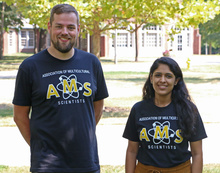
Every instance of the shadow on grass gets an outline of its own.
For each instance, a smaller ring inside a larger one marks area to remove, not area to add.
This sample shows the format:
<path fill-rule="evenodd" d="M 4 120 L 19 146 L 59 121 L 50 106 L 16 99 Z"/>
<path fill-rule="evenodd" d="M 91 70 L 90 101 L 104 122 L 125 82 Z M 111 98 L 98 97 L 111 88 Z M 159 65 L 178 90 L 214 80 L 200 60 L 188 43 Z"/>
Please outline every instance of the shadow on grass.
<path fill-rule="evenodd" d="M 140 60 L 136 62 L 135 59 L 136 58 L 129 58 L 131 59 L 127 58 L 120 58 L 122 59 L 118 59 L 117 62 L 118 63 L 120 64 L 125 63 L 136 63 L 149 62 L 147 61 L 152 62 L 152 60 L 151 59 L 147 60 L 146 58 L 144 59 L 140 59 Z M 113 59 L 102 59 L 101 57 L 101 63 L 110 64 L 115 64 L 115 60 Z"/>
<path fill-rule="evenodd" d="M 29 53 L 17 53 L 19 54 L 8 55 L 4 56 L 2 60 L 0 62 L 0 71 L 11 70 L 17 70 L 22 61 L 33 54 Z"/>
<path fill-rule="evenodd" d="M 186 83 L 198 84 L 207 83 L 211 83 L 220 82 L 220 77 L 218 78 L 207 78 L 193 77 L 185 77 L 184 80 Z"/>
<path fill-rule="evenodd" d="M 4 56 L 3 59 L 4 60 L 23 60 L 28 57 L 34 54 L 32 53 L 17 53 L 19 54 L 8 55 Z"/>
<path fill-rule="evenodd" d="M 116 118 L 124 117 L 128 117 L 129 113 L 130 110 L 125 108 L 115 107 L 105 107 L 103 111 L 102 119 L 103 118 L 107 118 L 118 117 Z"/>
<path fill-rule="evenodd" d="M 104 72 L 106 80 L 113 80 L 125 82 L 132 82 L 136 83 L 141 82 L 145 82 L 148 76 L 148 73 L 142 72 L 135 72 L 120 71 L 116 71 L 112 72 Z M 184 79 L 185 83 L 198 84 L 207 83 L 211 83 L 220 82 L 220 77 L 207 78 L 197 77 L 184 77 Z"/>

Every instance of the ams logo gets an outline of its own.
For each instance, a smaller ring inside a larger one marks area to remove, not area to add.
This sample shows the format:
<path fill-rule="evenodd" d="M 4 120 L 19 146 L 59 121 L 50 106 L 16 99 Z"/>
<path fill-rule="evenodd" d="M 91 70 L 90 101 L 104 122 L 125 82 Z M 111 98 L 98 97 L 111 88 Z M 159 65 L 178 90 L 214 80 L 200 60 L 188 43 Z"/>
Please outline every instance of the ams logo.
<path fill-rule="evenodd" d="M 177 143 L 181 143 L 183 141 L 183 137 L 181 136 L 180 131 L 179 129 L 175 131 L 170 128 L 170 122 L 168 121 L 165 122 L 161 124 L 160 122 L 154 122 L 153 124 L 153 128 L 149 129 L 147 133 L 147 131 L 146 128 L 142 128 L 141 132 L 140 130 L 140 135 L 139 137 L 140 141 L 144 140 L 148 142 L 150 142 L 149 136 L 151 136 L 154 144 L 159 144 L 161 143 L 166 144 L 170 144 L 171 137 L 172 138 L 174 138 L 174 142 Z"/>
<path fill-rule="evenodd" d="M 58 91 L 62 92 L 62 97 L 65 99 L 69 99 L 70 97 L 75 98 L 79 98 L 79 92 L 82 91 L 84 96 L 88 97 L 92 95 L 92 89 L 90 88 L 91 84 L 88 82 L 86 82 L 83 84 L 77 81 L 77 77 L 73 74 L 68 77 L 64 75 L 61 75 L 59 78 L 60 83 L 58 83 L 56 87 L 52 84 L 50 84 L 48 85 L 47 94 L 46 98 L 49 99 L 53 96 L 58 97 L 56 98 L 60 97 L 60 93 L 59 95 Z"/>

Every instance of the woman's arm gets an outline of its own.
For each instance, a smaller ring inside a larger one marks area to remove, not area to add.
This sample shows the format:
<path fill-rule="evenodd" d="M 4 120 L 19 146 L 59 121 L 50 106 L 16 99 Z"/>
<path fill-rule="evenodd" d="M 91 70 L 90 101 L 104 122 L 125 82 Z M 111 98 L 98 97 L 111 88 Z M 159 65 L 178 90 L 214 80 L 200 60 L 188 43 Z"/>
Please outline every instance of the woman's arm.
<path fill-rule="evenodd" d="M 202 140 L 194 142 L 190 142 L 191 151 L 192 155 L 192 173 L 202 173 L 203 167 L 203 157 L 202 144 Z"/>
<path fill-rule="evenodd" d="M 136 159 L 138 151 L 139 146 L 139 142 L 134 142 L 129 140 L 128 143 L 127 151 L 126 154 L 126 158 L 125 169 L 126 173 L 134 173 L 136 166 Z"/>

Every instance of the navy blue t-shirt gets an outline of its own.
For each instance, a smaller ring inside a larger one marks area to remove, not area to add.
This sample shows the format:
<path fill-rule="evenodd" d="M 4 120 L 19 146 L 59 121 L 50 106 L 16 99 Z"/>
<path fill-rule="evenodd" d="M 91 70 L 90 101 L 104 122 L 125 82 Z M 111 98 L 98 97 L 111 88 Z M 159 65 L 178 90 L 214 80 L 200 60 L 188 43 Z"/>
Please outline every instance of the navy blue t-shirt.
<path fill-rule="evenodd" d="M 181 135 L 180 129 L 178 125 L 178 119 L 173 102 L 171 102 L 168 106 L 164 107 L 158 107 L 154 104 L 153 100 L 149 99 L 150 100 L 144 100 L 137 103 L 133 106 L 128 119 L 124 132 L 123 137 L 128 139 L 132 141 L 139 142 L 139 148 L 137 158 L 137 160 L 143 164 L 148 165 L 164 168 L 168 168 L 176 166 L 190 159 L 192 153 L 188 150 L 189 142 L 194 142 L 202 139 L 207 137 L 204 127 L 203 123 L 200 116 L 198 116 L 196 124 L 196 133 L 188 140 L 184 139 Z"/>
<path fill-rule="evenodd" d="M 96 56 L 80 50 L 75 49 L 74 56 L 68 60 L 59 60 L 50 55 L 46 49 L 39 53 L 28 58 L 20 65 L 16 81 L 15 93 L 13 101 L 14 105 L 28 106 L 32 107 L 30 122 L 31 136 L 31 172 L 85 172 L 94 171 L 100 169 L 97 148 L 97 142 L 95 133 L 96 129 L 96 125 L 94 111 L 93 102 L 106 98 L 108 95 L 106 84 L 100 62 Z"/>

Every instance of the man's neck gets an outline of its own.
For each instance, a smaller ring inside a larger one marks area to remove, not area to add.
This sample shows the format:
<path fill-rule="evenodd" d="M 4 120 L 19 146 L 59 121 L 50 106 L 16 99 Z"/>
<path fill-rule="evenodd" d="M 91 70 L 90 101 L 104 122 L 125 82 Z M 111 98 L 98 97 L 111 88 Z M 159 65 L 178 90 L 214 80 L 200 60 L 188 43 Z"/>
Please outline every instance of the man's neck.
<path fill-rule="evenodd" d="M 69 52 L 65 53 L 63 53 L 52 47 L 50 47 L 47 49 L 50 54 L 54 57 L 61 60 L 67 60 L 71 58 L 71 56 L 72 58 L 75 52 L 74 48 L 72 48 Z"/>

